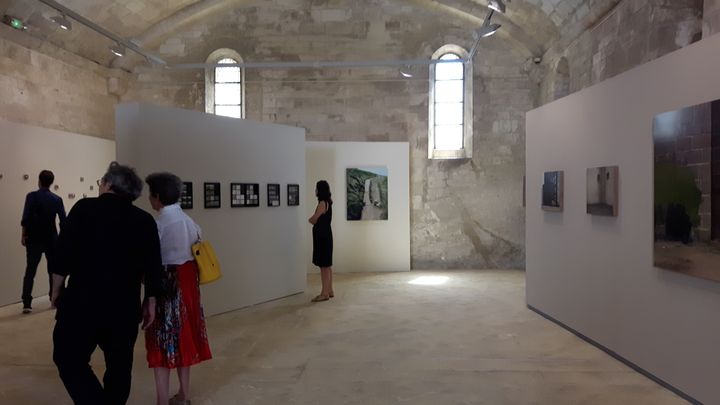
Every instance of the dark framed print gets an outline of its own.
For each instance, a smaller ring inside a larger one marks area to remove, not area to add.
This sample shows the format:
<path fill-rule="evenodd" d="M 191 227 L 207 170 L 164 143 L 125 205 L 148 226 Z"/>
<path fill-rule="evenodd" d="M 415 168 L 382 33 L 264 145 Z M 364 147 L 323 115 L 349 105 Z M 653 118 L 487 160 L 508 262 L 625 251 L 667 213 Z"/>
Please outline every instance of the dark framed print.
<path fill-rule="evenodd" d="M 267 203 L 269 207 L 278 207 L 281 205 L 280 194 L 280 184 L 267 184 Z"/>
<path fill-rule="evenodd" d="M 231 183 L 231 207 L 235 208 L 240 207 L 259 207 L 259 184 L 255 183 Z"/>
<path fill-rule="evenodd" d="M 219 208 L 221 207 L 221 184 L 218 182 L 204 182 L 204 208 L 208 209 Z"/>
<path fill-rule="evenodd" d="M 182 209 L 193 209 L 193 187 L 192 182 L 183 182 L 182 190 L 180 200 L 180 205 Z"/>
<path fill-rule="evenodd" d="M 297 184 L 288 184 L 287 187 L 287 205 L 290 206 L 299 206 L 299 185 Z"/>

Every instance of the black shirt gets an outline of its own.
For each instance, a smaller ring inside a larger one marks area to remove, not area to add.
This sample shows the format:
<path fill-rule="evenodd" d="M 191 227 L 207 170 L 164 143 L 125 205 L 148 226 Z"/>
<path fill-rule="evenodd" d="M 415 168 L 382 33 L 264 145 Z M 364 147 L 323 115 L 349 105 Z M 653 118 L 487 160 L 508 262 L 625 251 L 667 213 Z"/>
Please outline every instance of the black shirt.
<path fill-rule="evenodd" d="M 38 244 L 42 244 L 53 243 L 57 237 L 56 216 L 57 214 L 62 229 L 66 216 L 62 198 L 52 192 L 47 188 L 41 188 L 38 190 L 27 194 L 25 201 L 21 223 L 25 229 L 25 233 L 27 237 L 27 243 Z"/>
<path fill-rule="evenodd" d="M 97 198 L 86 198 L 77 202 L 71 211 L 58 239 L 56 264 L 53 273 L 69 276 L 68 286 L 59 299 L 57 317 L 87 316 L 114 321 L 139 321 L 141 317 L 141 305 L 140 300 L 141 282 L 145 282 L 145 297 L 157 296 L 163 270 L 158 232 L 155 220 L 150 214 L 136 207 L 128 200 L 112 193 L 106 193 Z"/>

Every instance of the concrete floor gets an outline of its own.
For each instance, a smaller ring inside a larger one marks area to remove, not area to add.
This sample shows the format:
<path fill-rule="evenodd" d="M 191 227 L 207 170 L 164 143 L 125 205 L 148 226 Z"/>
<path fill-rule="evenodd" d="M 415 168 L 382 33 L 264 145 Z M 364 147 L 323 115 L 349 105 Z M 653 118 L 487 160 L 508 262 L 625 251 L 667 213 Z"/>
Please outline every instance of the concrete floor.
<path fill-rule="evenodd" d="M 193 368 L 193 404 L 628 404 L 683 404 L 683 400 L 525 307 L 523 271 L 466 271 L 336 275 L 335 299 L 313 305 L 308 300 L 317 293 L 318 277 L 311 274 L 307 293 L 210 318 L 207 325 L 215 359 Z M 52 311 L 41 309 L 48 304 L 34 304 L 40 310 L 29 316 L 19 315 L 20 306 L 0 308 L 0 404 L 70 404 L 51 362 Z M 152 404 L 154 396 L 153 378 L 144 361 L 143 338 L 138 341 L 131 404 Z M 448 276 L 445 285 L 417 285 L 408 283 L 420 276 Z M 96 370 L 102 372 L 102 362 L 96 361 Z"/>

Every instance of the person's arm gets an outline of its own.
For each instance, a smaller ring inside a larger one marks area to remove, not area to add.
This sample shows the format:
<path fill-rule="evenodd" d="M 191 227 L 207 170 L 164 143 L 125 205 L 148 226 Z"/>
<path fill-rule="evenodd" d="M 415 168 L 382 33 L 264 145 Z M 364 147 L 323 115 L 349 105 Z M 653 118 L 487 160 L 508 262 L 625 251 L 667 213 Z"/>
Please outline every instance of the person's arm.
<path fill-rule="evenodd" d="M 27 236 L 27 230 L 29 219 L 31 207 L 31 193 L 27 193 L 25 201 L 21 221 L 21 242 L 22 246 L 26 246 Z"/>
<path fill-rule="evenodd" d="M 161 282 L 163 275 L 163 271 L 159 233 L 154 219 L 148 214 L 147 228 L 140 230 L 142 233 L 141 241 L 144 251 L 141 259 L 142 259 L 145 298 L 143 304 L 143 312 L 142 329 L 146 328 L 153 323 L 155 318 L 156 298 L 161 293 Z"/>
<path fill-rule="evenodd" d="M 85 204 L 79 200 L 70 213 L 65 219 L 58 238 L 56 247 L 55 262 L 52 268 L 52 286 L 51 299 L 54 306 L 62 292 L 66 279 L 70 274 L 76 260 L 76 248 L 79 236 L 77 229 L 82 217 Z"/>
<path fill-rule="evenodd" d="M 313 215 L 309 218 L 308 222 L 314 225 L 316 224 L 320 216 L 325 213 L 326 209 L 325 206 L 326 202 L 323 201 L 319 202 Z"/>
<path fill-rule="evenodd" d="M 67 219 L 63 201 L 62 198 L 59 198 L 59 208 L 57 213 L 59 220 L 60 229 L 62 230 L 63 227 Z"/>

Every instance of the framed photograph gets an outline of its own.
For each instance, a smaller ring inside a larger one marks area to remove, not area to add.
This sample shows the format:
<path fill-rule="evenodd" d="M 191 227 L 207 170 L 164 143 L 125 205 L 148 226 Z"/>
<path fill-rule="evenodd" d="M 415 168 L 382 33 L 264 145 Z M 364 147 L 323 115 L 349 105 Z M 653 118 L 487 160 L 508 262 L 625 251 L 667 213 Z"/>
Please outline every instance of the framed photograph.
<path fill-rule="evenodd" d="M 255 183 L 231 183 L 231 207 L 235 208 L 240 207 L 259 207 L 259 184 Z"/>
<path fill-rule="evenodd" d="M 653 123 L 654 175 L 654 265 L 659 268 L 714 281 L 720 281 L 720 100 L 708 102 L 657 115 Z"/>
<path fill-rule="evenodd" d="M 180 198 L 180 205 L 182 209 L 193 209 L 193 186 L 192 182 L 183 182 L 182 190 Z"/>
<path fill-rule="evenodd" d="M 280 184 L 267 184 L 267 203 L 269 207 L 278 207 L 281 205 L 280 194 Z"/>
<path fill-rule="evenodd" d="M 550 172 L 545 172 L 543 176 L 542 193 L 542 209 L 546 211 L 557 212 L 563 212 L 564 183 L 563 185 L 564 171 L 552 171 Z"/>
<path fill-rule="evenodd" d="M 346 169 L 347 211 L 346 217 L 348 221 L 383 220 L 388 220 L 388 171 L 387 167 L 355 167 Z"/>
<path fill-rule="evenodd" d="M 288 184 L 287 187 L 287 205 L 290 206 L 298 206 L 300 205 L 299 201 L 300 197 L 299 192 L 299 185 L 297 184 Z"/>
<path fill-rule="evenodd" d="M 208 209 L 221 208 L 221 184 L 218 182 L 204 182 L 204 208 Z"/>
<path fill-rule="evenodd" d="M 588 214 L 600 216 L 612 216 L 614 217 L 618 215 L 618 178 L 619 170 L 618 166 L 607 166 L 603 167 L 588 168 L 586 172 L 587 182 L 587 199 L 586 210 Z"/>

